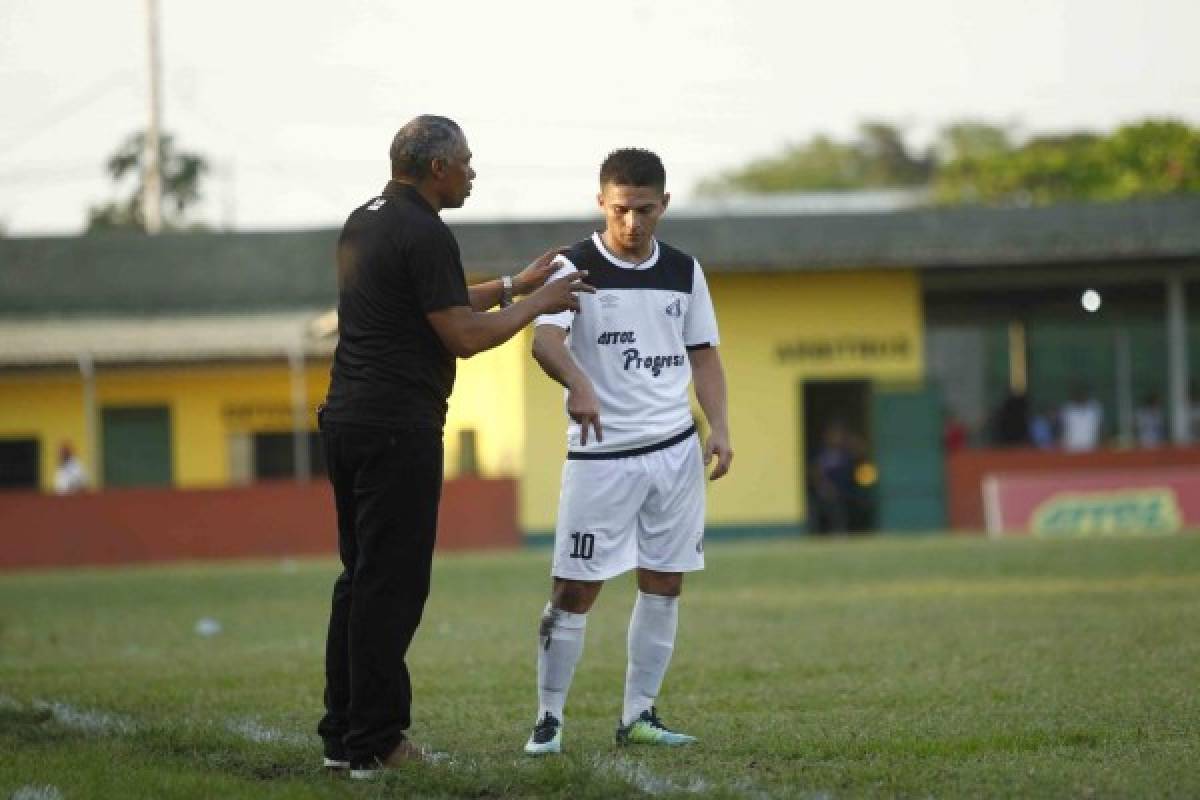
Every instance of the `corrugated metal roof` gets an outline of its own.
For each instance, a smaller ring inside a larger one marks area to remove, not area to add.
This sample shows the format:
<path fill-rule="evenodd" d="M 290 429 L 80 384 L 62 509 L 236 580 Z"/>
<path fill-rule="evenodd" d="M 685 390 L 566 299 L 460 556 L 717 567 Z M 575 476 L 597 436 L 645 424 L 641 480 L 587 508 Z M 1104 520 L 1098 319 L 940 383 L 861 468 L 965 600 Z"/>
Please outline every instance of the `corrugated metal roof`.
<path fill-rule="evenodd" d="M 301 312 L 264 314 L 101 318 L 97 317 L 0 318 L 0 367 L 38 367 L 72 365 L 85 353 L 97 364 L 172 363 L 209 360 L 283 359 L 298 348 L 308 357 L 331 355 L 336 339 L 312 336 L 312 324 L 321 310 Z"/>
<path fill-rule="evenodd" d="M 1200 258 L 1200 196 L 1144 202 L 1058 206 L 1026 209 L 944 208 L 877 213 L 666 216 L 660 228 L 661 238 L 698 256 L 710 272 L 786 271 L 900 267 L 926 269 L 1043 264 L 1090 265 L 1118 262 Z M 336 230 L 294 232 L 169 234 L 156 237 L 114 234 L 66 238 L 0 239 L 0 314 L 27 313 L 225 313 L 327 307 L 335 303 L 334 253 Z M 453 224 L 469 272 L 492 275 L 515 270 L 546 249 L 580 240 L 600 224 L 598 219 Z"/>

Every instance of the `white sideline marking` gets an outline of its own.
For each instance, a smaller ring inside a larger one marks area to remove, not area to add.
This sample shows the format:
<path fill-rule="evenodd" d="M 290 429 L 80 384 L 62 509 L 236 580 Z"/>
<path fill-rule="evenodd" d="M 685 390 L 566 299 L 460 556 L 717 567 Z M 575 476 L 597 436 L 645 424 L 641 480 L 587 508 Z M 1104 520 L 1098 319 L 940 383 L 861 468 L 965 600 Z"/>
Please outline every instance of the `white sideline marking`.
<path fill-rule="evenodd" d="M 55 786 L 47 784 L 43 785 L 31 785 L 21 786 L 10 795 L 10 800 L 63 800 L 63 793 Z"/>
<path fill-rule="evenodd" d="M 611 771 L 640 791 L 651 795 L 669 792 L 682 792 L 697 794 L 708 792 L 712 788 L 703 778 L 695 778 L 684 785 L 653 773 L 643 765 L 633 763 L 623 759 L 612 761 L 596 759 L 596 767 L 602 771 Z"/>
<path fill-rule="evenodd" d="M 741 779 L 731 784 L 711 784 L 703 778 L 696 777 L 684 784 L 656 774 L 644 766 L 625 759 L 618 759 L 610 761 L 597 757 L 593 763 L 599 771 L 607 771 L 615 774 L 641 792 L 653 795 L 669 792 L 696 794 L 704 794 L 720 789 L 744 797 L 762 800 L 772 797 L 771 793 L 757 787 Z M 816 800 L 829 800 L 830 795 L 822 793 L 811 796 Z"/>
<path fill-rule="evenodd" d="M 68 728 L 94 734 L 110 734 L 121 735 L 133 733 L 138 725 L 130 718 L 116 713 L 79 708 L 63 702 L 52 702 L 36 699 L 30 704 L 34 711 L 48 711 L 56 722 Z M 227 730 L 249 741 L 257 743 L 281 743 L 293 745 L 309 744 L 309 738 L 300 734 L 283 731 L 265 726 L 255 719 L 226 719 L 224 726 Z M 23 708 L 21 703 L 8 695 L 0 694 L 0 708 L 19 710 Z"/>
<path fill-rule="evenodd" d="M 256 720 L 249 718 L 233 718 L 225 721 L 225 729 L 243 738 L 256 743 L 282 743 L 292 745 L 304 745 L 312 741 L 309 737 L 293 732 L 287 732 L 265 726 Z"/>
<path fill-rule="evenodd" d="M 63 702 L 51 702 L 35 699 L 32 703 L 33 709 L 39 711 L 49 711 L 57 723 L 66 727 L 90 733 L 113 734 L 130 734 L 137 728 L 133 719 L 114 713 L 84 709 L 80 709 Z"/>

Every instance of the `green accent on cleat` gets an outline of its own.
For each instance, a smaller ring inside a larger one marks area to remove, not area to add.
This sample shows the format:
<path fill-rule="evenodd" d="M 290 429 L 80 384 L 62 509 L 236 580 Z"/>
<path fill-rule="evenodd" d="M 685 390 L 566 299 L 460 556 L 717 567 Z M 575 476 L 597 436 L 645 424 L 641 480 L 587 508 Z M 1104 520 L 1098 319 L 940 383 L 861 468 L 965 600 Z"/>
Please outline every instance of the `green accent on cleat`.
<path fill-rule="evenodd" d="M 679 746 L 691 744 L 697 741 L 696 737 L 668 729 L 657 716 L 656 708 L 652 707 L 649 711 L 643 711 L 639 718 L 628 725 L 619 725 L 616 731 L 616 741 L 617 745 L 646 744 L 664 746 Z"/>
<path fill-rule="evenodd" d="M 548 712 L 535 726 L 530 738 L 524 746 L 524 753 L 531 755 L 561 754 L 562 731 L 562 722 Z"/>

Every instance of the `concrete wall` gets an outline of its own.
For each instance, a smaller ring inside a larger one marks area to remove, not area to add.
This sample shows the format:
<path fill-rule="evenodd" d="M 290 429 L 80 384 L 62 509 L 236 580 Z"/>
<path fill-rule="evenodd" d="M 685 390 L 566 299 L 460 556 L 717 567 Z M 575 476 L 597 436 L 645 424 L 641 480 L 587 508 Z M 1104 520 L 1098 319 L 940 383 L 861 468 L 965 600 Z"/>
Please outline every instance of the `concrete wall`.
<path fill-rule="evenodd" d="M 162 489 L 124 489 L 59 497 L 33 492 L 0 492 L 0 569 L 39 568 L 160 561 L 337 554 L 337 529 L 331 490 L 324 480 L 306 483 L 266 482 L 245 488 L 196 490 Z M 521 540 L 516 525 L 516 488 L 514 480 L 459 479 L 445 482 L 438 529 L 438 550 L 505 548 L 517 546 Z"/>

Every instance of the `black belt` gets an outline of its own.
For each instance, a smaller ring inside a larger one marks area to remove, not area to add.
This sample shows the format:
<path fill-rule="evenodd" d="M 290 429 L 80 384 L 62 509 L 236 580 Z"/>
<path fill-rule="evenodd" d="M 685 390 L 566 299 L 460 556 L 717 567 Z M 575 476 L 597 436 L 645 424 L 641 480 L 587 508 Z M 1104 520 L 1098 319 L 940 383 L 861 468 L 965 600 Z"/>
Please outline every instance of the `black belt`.
<path fill-rule="evenodd" d="M 587 452 L 567 451 L 567 460 L 603 460 L 624 458 L 647 454 L 653 452 L 667 448 L 684 441 L 697 432 L 694 424 L 680 433 L 660 442 L 642 447 L 619 451 L 601 452 Z"/>

